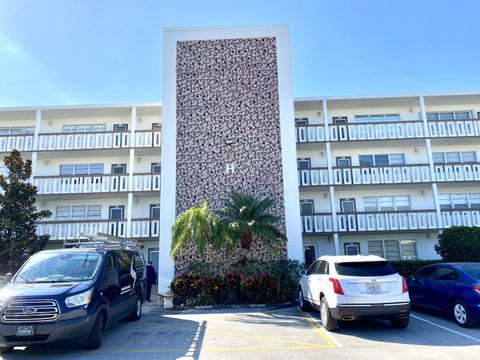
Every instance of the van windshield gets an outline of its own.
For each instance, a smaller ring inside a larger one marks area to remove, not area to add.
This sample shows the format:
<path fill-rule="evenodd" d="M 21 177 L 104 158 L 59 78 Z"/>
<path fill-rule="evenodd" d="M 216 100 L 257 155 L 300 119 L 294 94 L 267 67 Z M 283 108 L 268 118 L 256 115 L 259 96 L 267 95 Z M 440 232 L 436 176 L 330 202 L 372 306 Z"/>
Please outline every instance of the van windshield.
<path fill-rule="evenodd" d="M 92 253 L 39 253 L 31 257 L 15 278 L 14 283 L 47 283 L 60 282 L 83 281 L 89 280 L 93 278 L 100 263 L 101 255 L 97 253 Z"/>

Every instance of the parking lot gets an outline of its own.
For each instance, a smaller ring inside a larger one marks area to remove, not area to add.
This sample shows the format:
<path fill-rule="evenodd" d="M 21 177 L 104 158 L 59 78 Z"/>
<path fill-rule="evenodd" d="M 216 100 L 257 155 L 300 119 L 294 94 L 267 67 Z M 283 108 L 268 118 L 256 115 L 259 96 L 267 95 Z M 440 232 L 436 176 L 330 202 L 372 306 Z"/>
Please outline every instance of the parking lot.
<path fill-rule="evenodd" d="M 393 329 L 387 321 L 374 321 L 347 323 L 339 331 L 332 333 L 325 332 L 320 326 L 318 312 L 302 313 L 296 307 L 216 310 L 161 311 L 149 302 L 141 320 L 137 322 L 122 322 L 104 332 L 102 349 L 88 352 L 80 346 L 35 346 L 4 355 L 3 359 L 91 359 L 137 359 L 141 357 L 148 359 L 243 359 L 247 358 L 264 359 L 291 359 L 295 358 L 316 359 L 352 358 L 359 359 L 404 359 L 408 357 L 419 359 L 473 359 L 480 350 L 480 328 L 462 329 L 448 318 L 422 312 L 413 311 L 409 328 L 404 330 Z"/>

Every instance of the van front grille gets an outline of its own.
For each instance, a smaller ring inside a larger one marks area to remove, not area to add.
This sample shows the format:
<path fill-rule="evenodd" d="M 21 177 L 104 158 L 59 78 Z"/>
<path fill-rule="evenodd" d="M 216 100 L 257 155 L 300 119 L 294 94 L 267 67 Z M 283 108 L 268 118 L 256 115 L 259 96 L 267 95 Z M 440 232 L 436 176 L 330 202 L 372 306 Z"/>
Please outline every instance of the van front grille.
<path fill-rule="evenodd" d="M 14 322 L 18 323 L 31 322 L 42 322 L 55 320 L 59 315 L 59 308 L 57 302 L 53 300 L 14 300 L 7 303 L 2 312 L 2 320 L 5 322 Z"/>

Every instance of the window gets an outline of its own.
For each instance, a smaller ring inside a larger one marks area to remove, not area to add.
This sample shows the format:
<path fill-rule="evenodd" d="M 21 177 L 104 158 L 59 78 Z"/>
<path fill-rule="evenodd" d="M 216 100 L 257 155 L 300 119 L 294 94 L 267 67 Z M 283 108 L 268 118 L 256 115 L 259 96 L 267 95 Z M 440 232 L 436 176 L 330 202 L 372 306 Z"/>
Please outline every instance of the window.
<path fill-rule="evenodd" d="M 161 131 L 162 127 L 161 123 L 152 123 L 152 130 L 155 131 Z"/>
<path fill-rule="evenodd" d="M 340 203 L 341 212 L 346 213 L 353 213 L 356 211 L 355 200 L 356 199 L 339 199 Z"/>
<path fill-rule="evenodd" d="M 295 126 L 307 126 L 308 124 L 308 118 L 295 118 Z"/>
<path fill-rule="evenodd" d="M 19 134 L 34 134 L 34 127 L 3 127 L 1 128 L 0 129 L 0 135 L 6 135 L 10 134 L 14 135 Z"/>
<path fill-rule="evenodd" d="M 76 205 L 72 206 L 56 206 L 56 220 L 97 220 L 101 219 L 101 205 Z"/>
<path fill-rule="evenodd" d="M 359 155 L 359 162 L 360 166 L 387 165 L 398 165 L 405 164 L 405 159 L 404 154 L 377 154 L 375 155 Z"/>
<path fill-rule="evenodd" d="M 369 114 L 367 115 L 355 115 L 355 122 L 391 122 L 400 121 L 400 115 L 398 114 Z"/>
<path fill-rule="evenodd" d="M 480 193 L 461 193 L 459 194 L 439 194 L 438 196 L 440 208 L 443 210 L 457 209 L 472 208 L 476 208 L 474 209 L 480 208 Z"/>
<path fill-rule="evenodd" d="M 336 157 L 336 162 L 338 167 L 350 167 L 351 165 L 351 157 Z"/>
<path fill-rule="evenodd" d="M 464 119 L 470 119 L 471 117 L 471 111 L 457 111 L 453 112 L 427 112 L 427 120 L 445 120 Z"/>
<path fill-rule="evenodd" d="M 112 220 L 119 220 L 124 218 L 124 206 L 110 206 L 109 211 L 109 218 Z"/>
<path fill-rule="evenodd" d="M 319 261 L 318 260 L 314 262 L 310 266 L 307 271 L 307 275 L 310 275 L 315 274 L 317 268 L 319 264 Z"/>
<path fill-rule="evenodd" d="M 111 169 L 111 173 L 114 174 L 125 174 L 126 172 L 126 164 L 112 164 Z"/>
<path fill-rule="evenodd" d="M 449 281 L 453 281 L 458 279 L 459 275 L 458 271 L 454 269 L 443 266 L 438 266 L 434 276 L 434 280 Z"/>
<path fill-rule="evenodd" d="M 151 171 L 152 173 L 156 173 L 160 174 L 161 172 L 161 163 L 151 163 Z"/>
<path fill-rule="evenodd" d="M 305 246 L 304 247 L 305 265 L 307 267 L 313 263 L 317 257 L 316 254 L 316 250 L 314 245 L 307 245 Z"/>
<path fill-rule="evenodd" d="M 132 261 L 130 253 L 126 251 L 119 251 L 117 252 L 117 256 L 119 267 L 119 275 L 120 277 L 129 275 L 130 274 L 131 266 L 131 261 Z"/>
<path fill-rule="evenodd" d="M 150 207 L 150 217 L 153 219 L 160 219 L 160 204 L 151 204 Z"/>
<path fill-rule="evenodd" d="M 307 215 L 312 215 L 314 212 L 314 201 L 312 200 L 301 200 L 300 202 L 301 214 L 302 216 Z"/>
<path fill-rule="evenodd" d="M 410 196 L 406 195 L 398 195 L 396 196 L 391 196 L 369 197 L 363 197 L 364 211 L 394 211 L 411 210 Z"/>
<path fill-rule="evenodd" d="M 60 165 L 60 175 L 63 176 L 80 175 L 99 174 L 103 174 L 104 170 L 104 163 L 98 163 L 96 164 L 64 164 Z"/>
<path fill-rule="evenodd" d="M 84 124 L 82 125 L 64 125 L 63 128 L 63 132 L 95 132 L 106 131 L 106 124 Z"/>
<path fill-rule="evenodd" d="M 348 243 L 344 243 L 344 254 L 347 255 L 359 255 L 360 253 L 360 243 L 358 242 L 352 242 Z"/>
<path fill-rule="evenodd" d="M 338 117 L 334 117 L 332 118 L 333 124 L 347 124 L 348 120 L 347 116 L 340 116 Z"/>
<path fill-rule="evenodd" d="M 376 241 L 368 241 L 368 248 L 369 254 L 379 256 L 384 258 L 388 260 L 404 260 L 415 259 L 417 258 L 416 247 L 416 240 L 378 240 Z"/>
<path fill-rule="evenodd" d="M 128 131 L 128 124 L 114 124 L 113 127 L 113 131 L 116 132 L 124 132 Z"/>
<path fill-rule="evenodd" d="M 327 261 L 321 260 L 316 272 L 318 274 L 324 275 L 329 274 L 329 270 L 328 263 Z"/>
<path fill-rule="evenodd" d="M 352 276 L 366 277 L 379 276 L 383 276 L 396 274 L 396 272 L 390 264 L 386 261 L 365 261 L 363 262 L 349 262 L 337 263 L 335 266 L 339 275 Z"/>
<path fill-rule="evenodd" d="M 433 152 L 433 162 L 438 164 L 445 163 L 456 163 L 475 162 L 477 161 L 476 156 L 476 151 L 469 151 L 465 152 Z"/>
<path fill-rule="evenodd" d="M 304 158 L 306 159 L 297 159 L 297 165 L 298 169 L 309 169 L 311 166 L 311 160 L 308 158 Z"/>

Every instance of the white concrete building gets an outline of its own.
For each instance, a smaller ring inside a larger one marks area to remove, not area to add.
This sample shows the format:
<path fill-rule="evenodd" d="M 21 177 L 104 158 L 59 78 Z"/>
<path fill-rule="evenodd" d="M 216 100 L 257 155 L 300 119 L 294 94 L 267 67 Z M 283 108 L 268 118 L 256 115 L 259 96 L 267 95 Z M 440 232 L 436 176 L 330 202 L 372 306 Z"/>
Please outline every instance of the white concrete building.
<path fill-rule="evenodd" d="M 295 99 L 295 124 L 296 150 L 303 242 L 306 260 L 325 254 L 379 254 L 389 259 L 422 258 L 437 258 L 434 247 L 439 230 L 454 225 L 480 226 L 480 94 L 451 95 L 419 95 L 349 98 Z M 33 162 L 33 183 L 38 186 L 38 208 L 51 210 L 53 216 L 39 225 L 38 232 L 51 234 L 51 246 L 61 246 L 64 239 L 72 240 L 83 234 L 101 232 L 139 239 L 144 245 L 145 255 L 155 260 L 159 246 L 161 126 L 162 112 L 160 104 L 132 104 L 116 106 L 72 106 L 36 108 L 0 109 L 0 156 L 6 156 L 14 147 Z M 7 173 L 2 163 L 0 173 Z"/>

